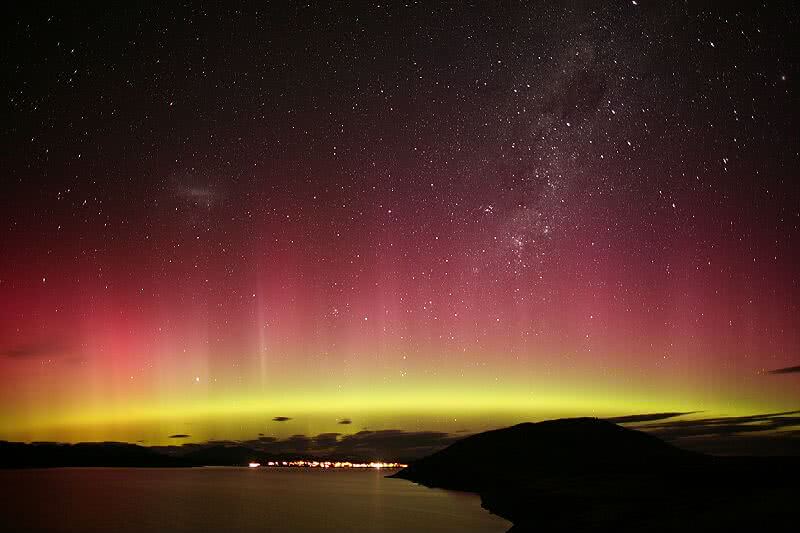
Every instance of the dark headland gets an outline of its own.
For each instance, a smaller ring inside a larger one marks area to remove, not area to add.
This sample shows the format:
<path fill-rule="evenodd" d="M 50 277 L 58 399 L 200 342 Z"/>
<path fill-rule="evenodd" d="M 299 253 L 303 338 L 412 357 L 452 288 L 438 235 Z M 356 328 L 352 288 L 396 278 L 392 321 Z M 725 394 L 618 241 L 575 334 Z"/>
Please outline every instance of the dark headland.
<path fill-rule="evenodd" d="M 486 509 L 513 522 L 512 532 L 596 531 L 795 531 L 800 507 L 800 462 L 797 458 L 715 457 L 682 450 L 643 432 L 627 429 L 610 422 L 592 418 L 575 418 L 523 424 L 469 436 L 434 454 L 413 463 L 393 476 L 413 481 L 426 486 L 479 493 Z"/>

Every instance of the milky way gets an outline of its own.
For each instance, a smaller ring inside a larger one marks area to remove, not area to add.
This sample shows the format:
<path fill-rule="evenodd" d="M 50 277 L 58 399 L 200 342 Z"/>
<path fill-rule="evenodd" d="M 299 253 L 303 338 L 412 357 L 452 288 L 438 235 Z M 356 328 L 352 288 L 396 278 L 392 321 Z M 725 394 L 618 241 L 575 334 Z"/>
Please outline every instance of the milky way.
<path fill-rule="evenodd" d="M 789 43 L 798 31 L 798 10 L 787 1 L 746 8 L 643 1 L 598 3 L 416 4 L 341 8 L 290 4 L 250 11 L 160 7 L 111 9 L 93 13 L 17 9 L 4 21 L 5 109 L 0 195 L 0 438 L 70 440 L 113 439 L 166 443 L 176 433 L 198 440 L 387 429 L 414 431 L 473 431 L 519 421 L 576 415 L 619 416 L 650 412 L 695 411 L 734 416 L 797 408 L 800 396 L 796 372 L 773 372 L 799 363 L 797 247 L 800 243 L 800 205 L 796 54 Z"/>

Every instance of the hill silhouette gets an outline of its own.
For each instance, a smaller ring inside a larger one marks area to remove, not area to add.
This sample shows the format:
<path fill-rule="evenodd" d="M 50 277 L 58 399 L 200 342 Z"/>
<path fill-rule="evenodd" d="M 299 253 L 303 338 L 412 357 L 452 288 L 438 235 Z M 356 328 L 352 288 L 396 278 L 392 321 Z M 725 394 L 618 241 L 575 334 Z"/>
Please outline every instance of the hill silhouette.
<path fill-rule="evenodd" d="M 176 467 L 192 466 L 186 460 L 161 454 L 145 447 L 133 444 L 113 442 L 67 444 L 59 443 L 34 443 L 30 444 L 0 441 L 0 468 L 35 468 L 68 467 Z"/>
<path fill-rule="evenodd" d="M 488 485 L 544 475 L 595 472 L 653 465 L 654 459 L 663 464 L 679 461 L 687 463 L 702 460 L 699 455 L 673 446 L 645 433 L 628 429 L 603 420 L 591 418 L 575 418 L 554 420 L 537 423 L 526 423 L 473 435 L 463 439 L 430 456 L 414 462 L 407 468 L 397 473 L 395 477 L 409 479 L 430 486 L 476 490 Z"/>
<path fill-rule="evenodd" d="M 800 467 L 797 458 L 720 458 L 684 451 L 645 433 L 621 427 L 611 422 L 592 418 L 575 418 L 523 424 L 469 436 L 428 457 L 417 461 L 392 476 L 409 480 L 428 486 L 480 493 L 484 507 L 514 523 L 513 531 L 719 531 L 729 528 L 751 527 L 757 529 L 788 530 L 795 517 L 795 489 Z"/>
<path fill-rule="evenodd" d="M 47 442 L 27 443 L 0 441 L 0 468 L 9 469 L 69 467 L 143 467 L 147 468 L 166 467 L 239 466 L 245 466 L 252 461 L 264 464 L 270 461 L 292 461 L 298 459 L 298 455 L 268 453 L 242 445 L 223 444 L 170 448 L 156 447 L 152 448 L 133 444 L 114 442 L 82 443 L 72 444 Z M 361 458 L 337 457 L 332 460 L 350 460 L 354 462 L 364 462 Z M 312 460 L 324 460 L 328 458 L 304 454 L 302 458 Z"/>

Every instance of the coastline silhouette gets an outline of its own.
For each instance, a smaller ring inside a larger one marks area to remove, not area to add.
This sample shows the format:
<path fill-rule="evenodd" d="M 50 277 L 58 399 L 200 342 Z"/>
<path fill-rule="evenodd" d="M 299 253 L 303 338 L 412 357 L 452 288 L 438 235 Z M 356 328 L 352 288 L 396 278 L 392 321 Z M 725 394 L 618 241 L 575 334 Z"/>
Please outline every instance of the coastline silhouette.
<path fill-rule="evenodd" d="M 393 476 L 431 487 L 478 492 L 485 508 L 515 524 L 511 531 L 717 531 L 747 527 L 772 531 L 793 530 L 797 499 L 796 485 L 800 468 L 798 457 L 716 457 L 680 449 L 643 432 L 624 428 L 608 421 L 590 418 L 575 418 L 523 424 L 466 437 L 443 450 L 413 463 Z"/>

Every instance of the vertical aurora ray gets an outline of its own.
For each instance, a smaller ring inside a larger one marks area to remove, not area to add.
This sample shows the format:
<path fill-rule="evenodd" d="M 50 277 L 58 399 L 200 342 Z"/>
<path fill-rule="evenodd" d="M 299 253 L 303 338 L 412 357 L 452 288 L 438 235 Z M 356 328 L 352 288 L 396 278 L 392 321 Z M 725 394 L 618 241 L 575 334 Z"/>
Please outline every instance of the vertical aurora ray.
<path fill-rule="evenodd" d="M 798 224 L 796 62 L 786 48 L 797 22 L 779 9 L 621 4 L 589 10 L 561 5 L 518 6 L 500 14 L 462 7 L 453 14 L 434 7 L 347 9 L 334 15 L 272 7 L 247 16 L 166 6 L 95 15 L 17 10 L 9 34 L 9 117 L 5 122 L 0 239 L 0 440 L 119 440 L 164 443 L 170 434 L 191 434 L 191 440 L 251 438 L 259 433 L 282 436 L 386 428 L 474 431 L 520 421 L 578 415 L 616 416 L 640 412 L 691 411 L 735 415 L 796 409 L 800 402 L 796 374 L 768 372 L 798 365 Z"/>

